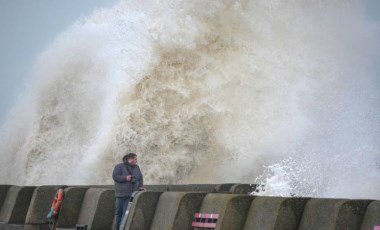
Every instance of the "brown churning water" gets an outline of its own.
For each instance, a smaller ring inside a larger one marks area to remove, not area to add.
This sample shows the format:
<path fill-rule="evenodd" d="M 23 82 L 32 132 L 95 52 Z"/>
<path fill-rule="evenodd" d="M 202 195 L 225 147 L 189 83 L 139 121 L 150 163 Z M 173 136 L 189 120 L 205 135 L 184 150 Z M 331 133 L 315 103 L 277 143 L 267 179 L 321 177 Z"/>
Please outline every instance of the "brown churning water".
<path fill-rule="evenodd" d="M 136 152 L 147 183 L 185 183 L 258 182 L 267 184 L 265 194 L 331 197 L 352 197 L 379 198 L 380 164 L 379 92 L 373 68 L 374 60 L 379 50 L 379 26 L 365 19 L 360 4 L 354 1 L 325 0 L 291 1 L 244 0 L 238 1 L 206 1 L 202 0 L 182 1 L 134 1 L 120 1 L 111 9 L 96 10 L 88 19 L 79 21 L 57 38 L 38 60 L 26 91 L 10 113 L 0 140 L 0 182 L 15 184 L 112 184 L 111 173 L 113 167 L 128 150 Z"/>

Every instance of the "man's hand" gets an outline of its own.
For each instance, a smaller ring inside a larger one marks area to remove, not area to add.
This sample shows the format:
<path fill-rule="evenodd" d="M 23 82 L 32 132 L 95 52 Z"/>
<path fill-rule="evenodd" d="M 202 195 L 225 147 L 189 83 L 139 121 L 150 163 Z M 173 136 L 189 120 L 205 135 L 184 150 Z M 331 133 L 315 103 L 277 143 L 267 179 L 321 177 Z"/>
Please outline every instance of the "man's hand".
<path fill-rule="evenodd" d="M 129 181 L 131 181 L 132 176 L 131 175 L 127 175 L 129 176 L 126 176 L 126 180 Z"/>

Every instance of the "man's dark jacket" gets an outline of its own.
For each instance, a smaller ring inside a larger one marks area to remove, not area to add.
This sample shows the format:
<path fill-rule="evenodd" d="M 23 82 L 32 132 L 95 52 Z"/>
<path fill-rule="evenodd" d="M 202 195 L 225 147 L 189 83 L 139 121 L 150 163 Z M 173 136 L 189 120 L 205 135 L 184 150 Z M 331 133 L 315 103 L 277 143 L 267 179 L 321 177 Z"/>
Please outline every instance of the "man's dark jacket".
<path fill-rule="evenodd" d="M 128 164 L 121 163 L 117 165 L 116 165 L 113 171 L 113 175 L 112 176 L 115 183 L 115 197 L 130 197 L 134 191 L 138 191 L 140 187 L 143 187 L 143 176 L 138 165 L 132 166 Z M 127 176 L 132 174 L 136 179 L 136 183 L 134 184 L 133 185 L 131 181 L 127 181 Z"/>

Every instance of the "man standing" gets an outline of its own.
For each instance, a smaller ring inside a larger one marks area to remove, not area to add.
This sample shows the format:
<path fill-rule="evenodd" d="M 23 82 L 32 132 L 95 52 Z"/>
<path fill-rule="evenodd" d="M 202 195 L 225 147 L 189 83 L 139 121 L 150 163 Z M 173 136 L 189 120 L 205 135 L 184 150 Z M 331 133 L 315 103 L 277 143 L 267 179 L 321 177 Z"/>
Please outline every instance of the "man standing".
<path fill-rule="evenodd" d="M 115 196 L 116 200 L 115 204 L 116 208 L 115 212 L 116 216 L 116 229 L 118 230 L 120 226 L 121 221 L 127 209 L 130 198 L 133 192 L 140 190 L 144 190 L 143 187 L 143 176 L 137 163 L 137 155 L 134 153 L 129 153 L 123 157 L 123 163 L 117 164 L 113 171 L 112 177 L 114 181 L 115 185 Z"/>

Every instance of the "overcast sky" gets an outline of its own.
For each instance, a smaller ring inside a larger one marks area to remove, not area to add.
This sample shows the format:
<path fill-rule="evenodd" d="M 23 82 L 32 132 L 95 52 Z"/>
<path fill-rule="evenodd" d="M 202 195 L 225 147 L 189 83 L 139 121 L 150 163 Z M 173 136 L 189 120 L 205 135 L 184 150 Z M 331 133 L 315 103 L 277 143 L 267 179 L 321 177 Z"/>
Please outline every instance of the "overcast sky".
<path fill-rule="evenodd" d="M 90 15 L 94 9 L 112 6 L 118 0 L 36 0 L 32 1 L 28 0 L 0 0 L 0 126 L 3 122 L 6 114 L 11 107 L 15 102 L 18 96 L 23 89 L 24 85 L 24 79 L 31 71 L 34 62 L 40 53 L 44 51 L 57 36 L 80 18 Z M 367 3 L 367 16 L 373 20 L 380 20 L 380 0 L 361 0 Z"/>
<path fill-rule="evenodd" d="M 98 8 L 111 7 L 117 0 L 12 0 L 0 0 L 0 124 L 1 126 L 7 112 L 14 103 L 24 86 L 24 79 L 30 72 L 39 54 L 43 52 L 56 37 L 76 21 L 81 18 L 91 15 L 91 12 Z"/>

